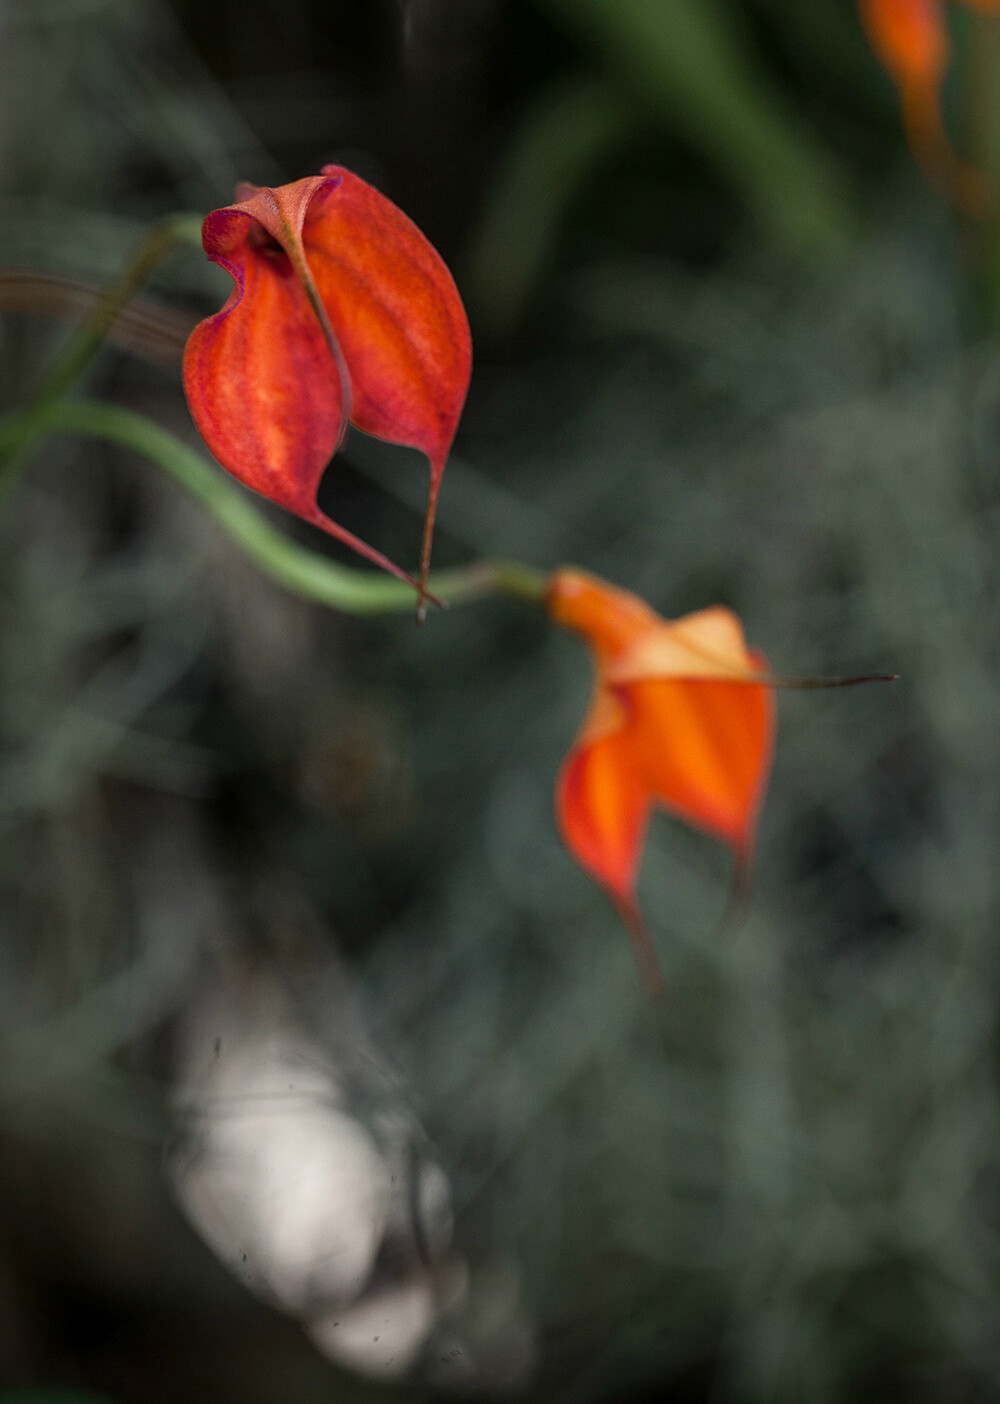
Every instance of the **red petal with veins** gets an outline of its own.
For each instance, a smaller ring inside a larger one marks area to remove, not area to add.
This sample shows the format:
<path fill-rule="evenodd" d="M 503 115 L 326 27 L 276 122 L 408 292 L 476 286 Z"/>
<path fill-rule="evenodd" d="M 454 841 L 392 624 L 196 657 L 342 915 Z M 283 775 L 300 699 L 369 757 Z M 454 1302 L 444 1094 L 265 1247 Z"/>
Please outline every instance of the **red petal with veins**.
<path fill-rule="evenodd" d="M 235 286 L 223 310 L 199 324 L 189 338 L 184 355 L 184 385 L 191 411 L 202 437 L 218 461 L 246 485 L 296 514 L 312 518 L 319 481 L 341 437 L 344 416 L 337 365 L 289 256 L 246 209 L 229 208 L 211 213 L 203 225 L 203 243 L 209 257 L 233 276 Z"/>
<path fill-rule="evenodd" d="M 448 454 L 465 400 L 471 368 L 471 340 L 463 305 L 447 267 L 423 234 L 395 205 L 361 179 L 342 168 L 327 166 L 323 175 L 333 178 L 311 200 L 301 233 L 307 258 L 350 371 L 353 394 L 351 421 L 366 433 L 421 450 L 439 470 Z"/>
<path fill-rule="evenodd" d="M 275 188 L 241 187 L 239 203 L 209 215 L 202 228 L 207 255 L 230 273 L 236 285 L 223 310 L 194 329 L 184 353 L 184 383 L 192 413 L 208 446 L 223 465 L 249 487 L 321 527 L 378 564 L 409 581 L 403 571 L 320 512 L 314 501 L 325 467 L 338 446 L 348 419 L 365 432 L 424 451 L 431 464 L 431 485 L 424 534 L 421 583 L 425 581 L 440 478 L 464 402 L 471 366 L 471 342 L 462 303 L 444 263 L 418 229 L 388 200 L 350 172 L 330 166 L 320 175 Z"/>
<path fill-rule="evenodd" d="M 466 398 L 471 368 L 471 338 L 462 302 L 444 261 L 416 226 L 389 200 L 352 173 L 331 165 L 322 172 L 337 181 L 315 193 L 303 223 L 303 242 L 309 264 L 350 373 L 352 392 L 351 422 L 367 434 L 422 450 L 431 462 L 431 480 L 422 565 L 426 569 L 440 479 Z"/>

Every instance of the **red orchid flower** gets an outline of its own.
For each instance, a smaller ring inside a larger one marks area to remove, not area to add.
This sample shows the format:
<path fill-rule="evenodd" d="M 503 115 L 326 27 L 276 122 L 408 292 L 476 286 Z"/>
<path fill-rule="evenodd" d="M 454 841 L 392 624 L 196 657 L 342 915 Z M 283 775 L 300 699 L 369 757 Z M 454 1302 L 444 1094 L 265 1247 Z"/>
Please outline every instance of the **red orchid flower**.
<path fill-rule="evenodd" d="M 950 57 L 950 42 L 941 0 L 860 0 L 861 19 L 873 51 L 898 87 L 904 125 L 911 150 L 929 182 L 960 207 L 979 214 L 991 195 L 984 174 L 963 162 L 953 148 L 945 128 L 941 105 L 941 88 Z M 983 12 L 1000 10 L 1000 0 L 965 0 L 969 4 Z"/>
<path fill-rule="evenodd" d="M 612 897 L 629 932 L 644 988 L 650 996 L 663 992 L 660 971 L 635 898 L 638 869 L 651 810 L 656 804 L 728 844 L 742 873 L 748 867 L 773 752 L 775 705 L 765 657 L 747 649 L 739 619 L 724 607 L 711 608 L 667 622 L 639 598 L 575 569 L 560 569 L 550 577 L 546 602 L 553 621 L 582 635 L 593 653 L 597 680 L 587 715 L 562 769 L 557 786 L 557 814 L 562 837 L 573 856 Z"/>
<path fill-rule="evenodd" d="M 183 370 L 186 396 L 197 427 L 217 460 L 247 486 L 317 526 L 393 574 L 414 583 L 397 565 L 321 512 L 315 498 L 326 465 L 343 440 L 348 423 L 379 438 L 422 450 L 430 462 L 431 476 L 420 569 L 421 602 L 425 591 L 437 497 L 443 470 L 465 399 L 471 368 L 471 339 L 463 306 L 447 267 L 421 232 L 394 204 L 357 176 L 338 166 L 324 166 L 322 174 L 275 188 L 238 187 L 237 203 L 208 214 L 201 233 L 206 254 L 232 276 L 235 286 L 222 310 L 196 326 L 186 345 Z"/>

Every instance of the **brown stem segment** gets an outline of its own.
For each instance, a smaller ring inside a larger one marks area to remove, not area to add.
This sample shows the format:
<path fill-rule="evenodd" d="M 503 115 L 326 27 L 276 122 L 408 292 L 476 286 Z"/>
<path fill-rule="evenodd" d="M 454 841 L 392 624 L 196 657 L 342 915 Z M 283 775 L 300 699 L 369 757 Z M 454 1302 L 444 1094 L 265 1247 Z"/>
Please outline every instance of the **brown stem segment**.
<path fill-rule="evenodd" d="M 652 1003 L 664 997 L 666 989 L 658 959 L 650 933 L 638 909 L 632 904 L 617 902 L 616 906 L 629 938 L 644 995 Z"/>
<path fill-rule="evenodd" d="M 420 592 L 421 588 L 415 579 L 376 549 L 328 517 L 317 507 L 307 520 L 375 565 L 383 569 Z M 427 598 L 440 607 L 444 607 L 443 602 L 424 588 L 421 593 L 421 598 Z"/>
<path fill-rule="evenodd" d="M 427 582 L 430 565 L 430 558 L 438 498 L 444 464 L 431 463 L 431 477 L 423 533 L 420 563 L 419 587 L 419 598 L 417 608 L 417 623 L 423 624 L 426 614 Z"/>
<path fill-rule="evenodd" d="M 981 218 L 988 212 L 996 197 L 995 189 L 987 173 L 963 161 L 952 144 L 943 123 L 939 85 L 935 82 L 913 80 L 900 86 L 903 122 L 910 147 L 929 184 L 958 209 L 970 217 Z"/>
<path fill-rule="evenodd" d="M 899 680 L 899 674 L 868 674 L 852 676 L 825 678 L 794 678 L 772 677 L 761 679 L 771 687 L 782 690 L 825 690 L 858 686 L 872 683 L 893 682 Z"/>
<path fill-rule="evenodd" d="M 14 267 L 0 269 L 0 311 L 24 312 L 72 320 L 91 319 L 107 293 L 101 285 L 52 273 Z M 135 299 L 120 309 L 107 331 L 106 339 L 120 348 L 154 363 L 168 367 L 179 365 L 187 338 L 198 319 L 192 315 L 143 299 Z"/>

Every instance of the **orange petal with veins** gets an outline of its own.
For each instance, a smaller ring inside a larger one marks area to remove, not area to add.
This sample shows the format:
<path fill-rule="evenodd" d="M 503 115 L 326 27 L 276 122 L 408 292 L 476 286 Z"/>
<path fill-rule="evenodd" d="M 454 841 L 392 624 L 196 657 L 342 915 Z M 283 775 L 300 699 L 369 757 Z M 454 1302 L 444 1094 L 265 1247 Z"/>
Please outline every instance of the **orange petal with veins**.
<path fill-rule="evenodd" d="M 611 894 L 619 906 L 632 907 L 638 870 L 651 802 L 648 784 L 634 764 L 627 722 L 611 733 L 587 723 L 564 764 L 557 783 L 557 816 L 563 840 L 577 861 Z"/>
<path fill-rule="evenodd" d="M 666 622 L 639 598 L 579 571 L 564 569 L 551 576 L 546 600 L 554 621 L 580 634 L 592 649 L 596 671 L 595 689 L 586 717 L 561 772 L 557 788 L 557 813 L 562 837 L 575 858 L 610 894 L 626 921 L 647 990 L 655 987 L 655 968 L 636 902 L 636 883 L 650 810 L 657 805 L 730 845 L 742 869 L 749 860 L 773 753 L 776 708 L 765 657 L 747 649 L 737 616 L 720 606 Z"/>

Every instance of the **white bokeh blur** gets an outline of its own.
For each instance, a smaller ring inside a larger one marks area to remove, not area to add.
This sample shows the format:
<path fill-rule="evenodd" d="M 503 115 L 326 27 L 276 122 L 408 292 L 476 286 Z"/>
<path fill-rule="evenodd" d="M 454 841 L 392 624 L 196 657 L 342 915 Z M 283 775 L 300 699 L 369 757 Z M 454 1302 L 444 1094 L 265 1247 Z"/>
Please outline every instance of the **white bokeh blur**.
<path fill-rule="evenodd" d="M 310 1339 L 329 1359 L 373 1378 L 396 1379 L 418 1372 L 439 1384 L 507 1391 L 522 1385 L 532 1369 L 532 1337 L 512 1286 L 512 1273 L 489 1266 L 473 1275 L 452 1245 L 451 1185 L 429 1150 L 425 1134 L 399 1098 L 397 1084 L 357 1033 L 346 1065 L 299 1026 L 284 995 L 266 980 L 238 998 L 218 984 L 201 994 L 180 1035 L 175 1101 L 177 1132 L 167 1165 L 182 1209 L 218 1257 L 250 1290 L 300 1321 Z"/>

